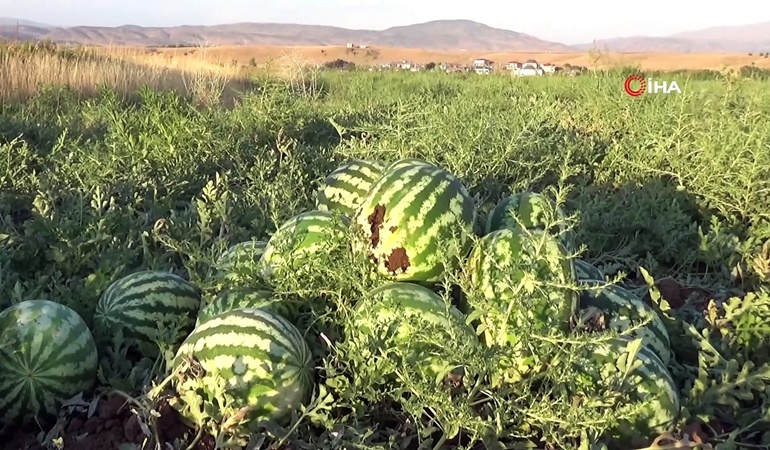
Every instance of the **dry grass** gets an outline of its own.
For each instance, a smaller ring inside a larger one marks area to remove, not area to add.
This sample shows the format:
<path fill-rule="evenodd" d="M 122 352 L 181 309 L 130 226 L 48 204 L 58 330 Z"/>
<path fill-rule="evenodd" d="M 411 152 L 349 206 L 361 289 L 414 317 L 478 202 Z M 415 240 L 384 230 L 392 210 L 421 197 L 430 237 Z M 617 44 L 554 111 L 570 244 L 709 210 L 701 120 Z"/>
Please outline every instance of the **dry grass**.
<path fill-rule="evenodd" d="M 289 53 L 316 64 L 337 59 L 352 61 L 358 65 L 386 63 L 405 59 L 420 63 L 434 62 L 461 63 L 470 63 L 473 59 L 483 57 L 498 62 L 506 62 L 512 60 L 524 61 L 531 58 L 543 63 L 548 62 L 561 65 L 567 64 L 578 65 L 591 68 L 606 68 L 620 66 L 635 66 L 645 70 L 698 70 L 702 69 L 719 70 L 753 65 L 759 68 L 770 68 L 770 58 L 765 58 L 758 55 L 738 54 L 686 54 L 664 53 L 604 53 L 599 61 L 595 61 L 589 52 L 540 53 L 536 52 L 500 52 L 492 53 L 461 51 L 437 51 L 422 49 L 412 49 L 377 47 L 370 49 L 358 49 L 354 54 L 344 47 L 324 46 L 223 46 L 208 48 L 208 58 L 226 61 L 236 61 L 240 64 L 248 64 L 252 59 L 260 65 L 281 59 L 281 55 Z M 158 49 L 159 57 L 169 57 L 182 60 L 198 56 L 191 49 L 179 48 Z"/>
<path fill-rule="evenodd" d="M 229 102 L 238 90 L 245 88 L 249 83 L 247 72 L 241 66 L 228 63 L 214 62 L 206 55 L 207 48 L 196 49 L 197 57 L 176 58 L 143 50 L 123 48 L 105 49 L 70 49 L 51 46 L 5 45 L 0 47 L 0 103 L 18 101 L 35 95 L 43 86 L 50 85 L 66 86 L 86 96 L 96 94 L 100 86 L 107 86 L 128 97 L 143 85 L 156 89 L 172 89 L 182 94 L 191 96 L 200 104 L 208 105 L 220 102 Z"/>

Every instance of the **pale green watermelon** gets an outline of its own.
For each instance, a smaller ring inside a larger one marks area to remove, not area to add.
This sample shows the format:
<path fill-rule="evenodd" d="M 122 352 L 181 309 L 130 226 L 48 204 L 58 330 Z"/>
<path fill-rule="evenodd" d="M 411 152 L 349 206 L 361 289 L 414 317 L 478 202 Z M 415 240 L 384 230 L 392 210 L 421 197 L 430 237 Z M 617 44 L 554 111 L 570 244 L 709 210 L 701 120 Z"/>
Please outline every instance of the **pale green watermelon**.
<path fill-rule="evenodd" d="M 210 302 L 199 311 L 196 327 L 213 317 L 220 314 L 234 309 L 245 308 L 266 308 L 288 318 L 286 312 L 285 306 L 281 305 L 280 300 L 274 296 L 273 292 L 262 289 L 255 289 L 242 288 L 238 289 L 226 289 L 218 292 Z"/>
<path fill-rule="evenodd" d="M 617 448 L 644 448 L 658 435 L 672 431 L 678 419 L 680 411 L 680 398 L 677 386 L 666 366 L 651 349 L 642 345 L 634 359 L 629 362 L 631 338 L 621 337 L 608 340 L 597 340 L 586 349 L 585 358 L 582 362 L 582 370 L 611 391 L 627 395 L 632 403 L 627 405 L 642 405 L 642 410 L 630 421 L 623 421 L 618 429 L 613 431 L 612 440 L 621 444 Z M 622 357 L 627 368 L 637 363 L 641 365 L 627 373 L 625 368 L 618 367 L 617 362 Z M 624 380 L 622 384 L 615 382 L 620 379 Z"/>
<path fill-rule="evenodd" d="M 547 224 L 555 224 L 547 230 L 552 234 L 559 237 L 566 249 L 570 251 L 574 248 L 573 237 L 565 222 L 566 218 L 565 212 L 551 199 L 540 193 L 526 191 L 513 194 L 502 199 L 487 217 L 484 234 L 503 229 L 510 229 L 521 227 L 531 230 L 545 230 Z"/>
<path fill-rule="evenodd" d="M 570 319 L 577 311 L 578 301 L 575 270 L 571 259 L 561 243 L 550 234 L 538 230 L 528 231 L 521 228 L 492 231 L 478 241 L 468 259 L 465 269 L 470 286 L 467 299 L 471 307 L 482 315 L 479 320 L 486 326 L 485 338 L 488 344 L 505 345 L 508 339 L 516 339 L 519 330 L 525 327 L 538 332 L 557 329 L 568 333 Z"/>
<path fill-rule="evenodd" d="M 395 282 L 383 285 L 372 290 L 367 297 L 356 304 L 354 325 L 347 330 L 348 338 L 360 342 L 372 337 L 378 339 L 385 338 L 382 350 L 397 347 L 403 348 L 410 347 L 412 352 L 408 363 L 432 376 L 452 369 L 451 355 L 441 353 L 443 348 L 434 343 L 453 339 L 450 329 L 464 341 L 478 341 L 473 329 L 465 323 L 465 316 L 455 307 L 446 303 L 442 297 L 426 287 L 411 283 Z M 428 326 L 439 326 L 437 333 L 445 333 L 445 338 L 436 340 L 434 335 L 430 335 L 431 343 L 414 341 L 418 331 Z M 390 327 L 395 327 L 391 333 Z"/>
<path fill-rule="evenodd" d="M 347 242 L 349 225 L 349 219 L 329 211 L 312 210 L 295 216 L 282 224 L 269 240 L 262 257 L 263 275 L 268 280 L 289 272 L 296 272 L 312 266 L 314 262 L 328 256 L 331 251 L 338 249 L 340 244 Z"/>

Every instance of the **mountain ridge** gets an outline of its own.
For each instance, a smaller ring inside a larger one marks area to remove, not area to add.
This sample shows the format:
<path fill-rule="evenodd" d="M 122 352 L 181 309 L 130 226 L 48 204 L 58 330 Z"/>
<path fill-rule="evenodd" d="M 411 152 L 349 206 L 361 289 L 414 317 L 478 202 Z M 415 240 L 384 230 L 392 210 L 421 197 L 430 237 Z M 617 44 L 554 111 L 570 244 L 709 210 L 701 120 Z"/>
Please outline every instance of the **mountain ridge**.
<path fill-rule="evenodd" d="M 396 26 L 380 30 L 343 28 L 334 26 L 282 23 L 259 23 L 247 22 L 213 25 L 183 25 L 164 27 L 150 27 L 128 24 L 115 27 L 97 26 L 58 27 L 21 19 L 0 18 L 0 38 L 29 40 L 44 39 L 60 42 L 102 46 L 110 45 L 148 47 L 219 45 L 305 46 L 343 46 L 348 43 L 401 48 L 417 48 L 443 50 L 571 52 L 599 48 L 614 52 L 726 53 L 755 52 L 770 51 L 770 22 L 766 22 L 737 26 L 721 26 L 681 32 L 666 36 L 642 36 L 601 39 L 588 43 L 570 45 L 542 39 L 529 34 L 493 27 L 470 20 L 437 20 L 415 24 Z"/>

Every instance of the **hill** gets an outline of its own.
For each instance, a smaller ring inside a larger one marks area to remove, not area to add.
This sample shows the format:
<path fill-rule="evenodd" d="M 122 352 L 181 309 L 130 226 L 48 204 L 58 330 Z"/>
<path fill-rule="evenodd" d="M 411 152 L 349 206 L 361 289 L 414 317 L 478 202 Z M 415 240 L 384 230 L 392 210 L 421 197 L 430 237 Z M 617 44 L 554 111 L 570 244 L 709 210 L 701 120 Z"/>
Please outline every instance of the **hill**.
<path fill-rule="evenodd" d="M 329 26 L 267 23 L 243 23 L 208 26 L 144 27 L 133 25 L 114 27 L 82 26 L 63 28 L 24 27 L 24 37 L 90 45 L 157 46 L 235 45 L 305 46 L 312 45 L 340 46 L 349 42 L 380 46 L 444 50 L 529 51 L 570 51 L 569 47 L 563 44 L 542 40 L 527 34 L 492 27 L 468 20 L 440 20 L 413 25 L 394 27 L 383 30 L 354 30 Z M 0 37 L 13 38 L 17 32 L 15 24 L 11 26 L 0 26 Z"/>
<path fill-rule="evenodd" d="M 616 52 L 659 52 L 682 53 L 730 53 L 763 52 L 770 51 L 770 22 L 764 22 L 755 24 L 736 26 L 710 27 L 705 29 L 682 32 L 667 36 L 659 37 L 640 36 L 605 39 L 589 43 L 571 46 L 576 49 L 583 50 L 593 47 L 604 48 Z"/>

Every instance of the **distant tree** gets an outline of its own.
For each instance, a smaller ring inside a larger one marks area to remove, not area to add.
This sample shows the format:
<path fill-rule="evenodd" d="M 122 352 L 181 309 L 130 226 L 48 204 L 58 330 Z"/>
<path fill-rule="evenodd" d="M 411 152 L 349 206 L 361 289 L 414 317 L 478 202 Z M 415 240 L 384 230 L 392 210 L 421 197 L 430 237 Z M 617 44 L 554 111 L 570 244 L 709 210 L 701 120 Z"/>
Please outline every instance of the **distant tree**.
<path fill-rule="evenodd" d="M 257 67 L 257 63 L 255 58 L 253 56 L 249 61 L 249 66 L 253 67 Z"/>
<path fill-rule="evenodd" d="M 436 66 L 436 63 L 432 62 L 430 62 L 426 64 L 425 67 L 426 70 L 434 70 Z"/>

